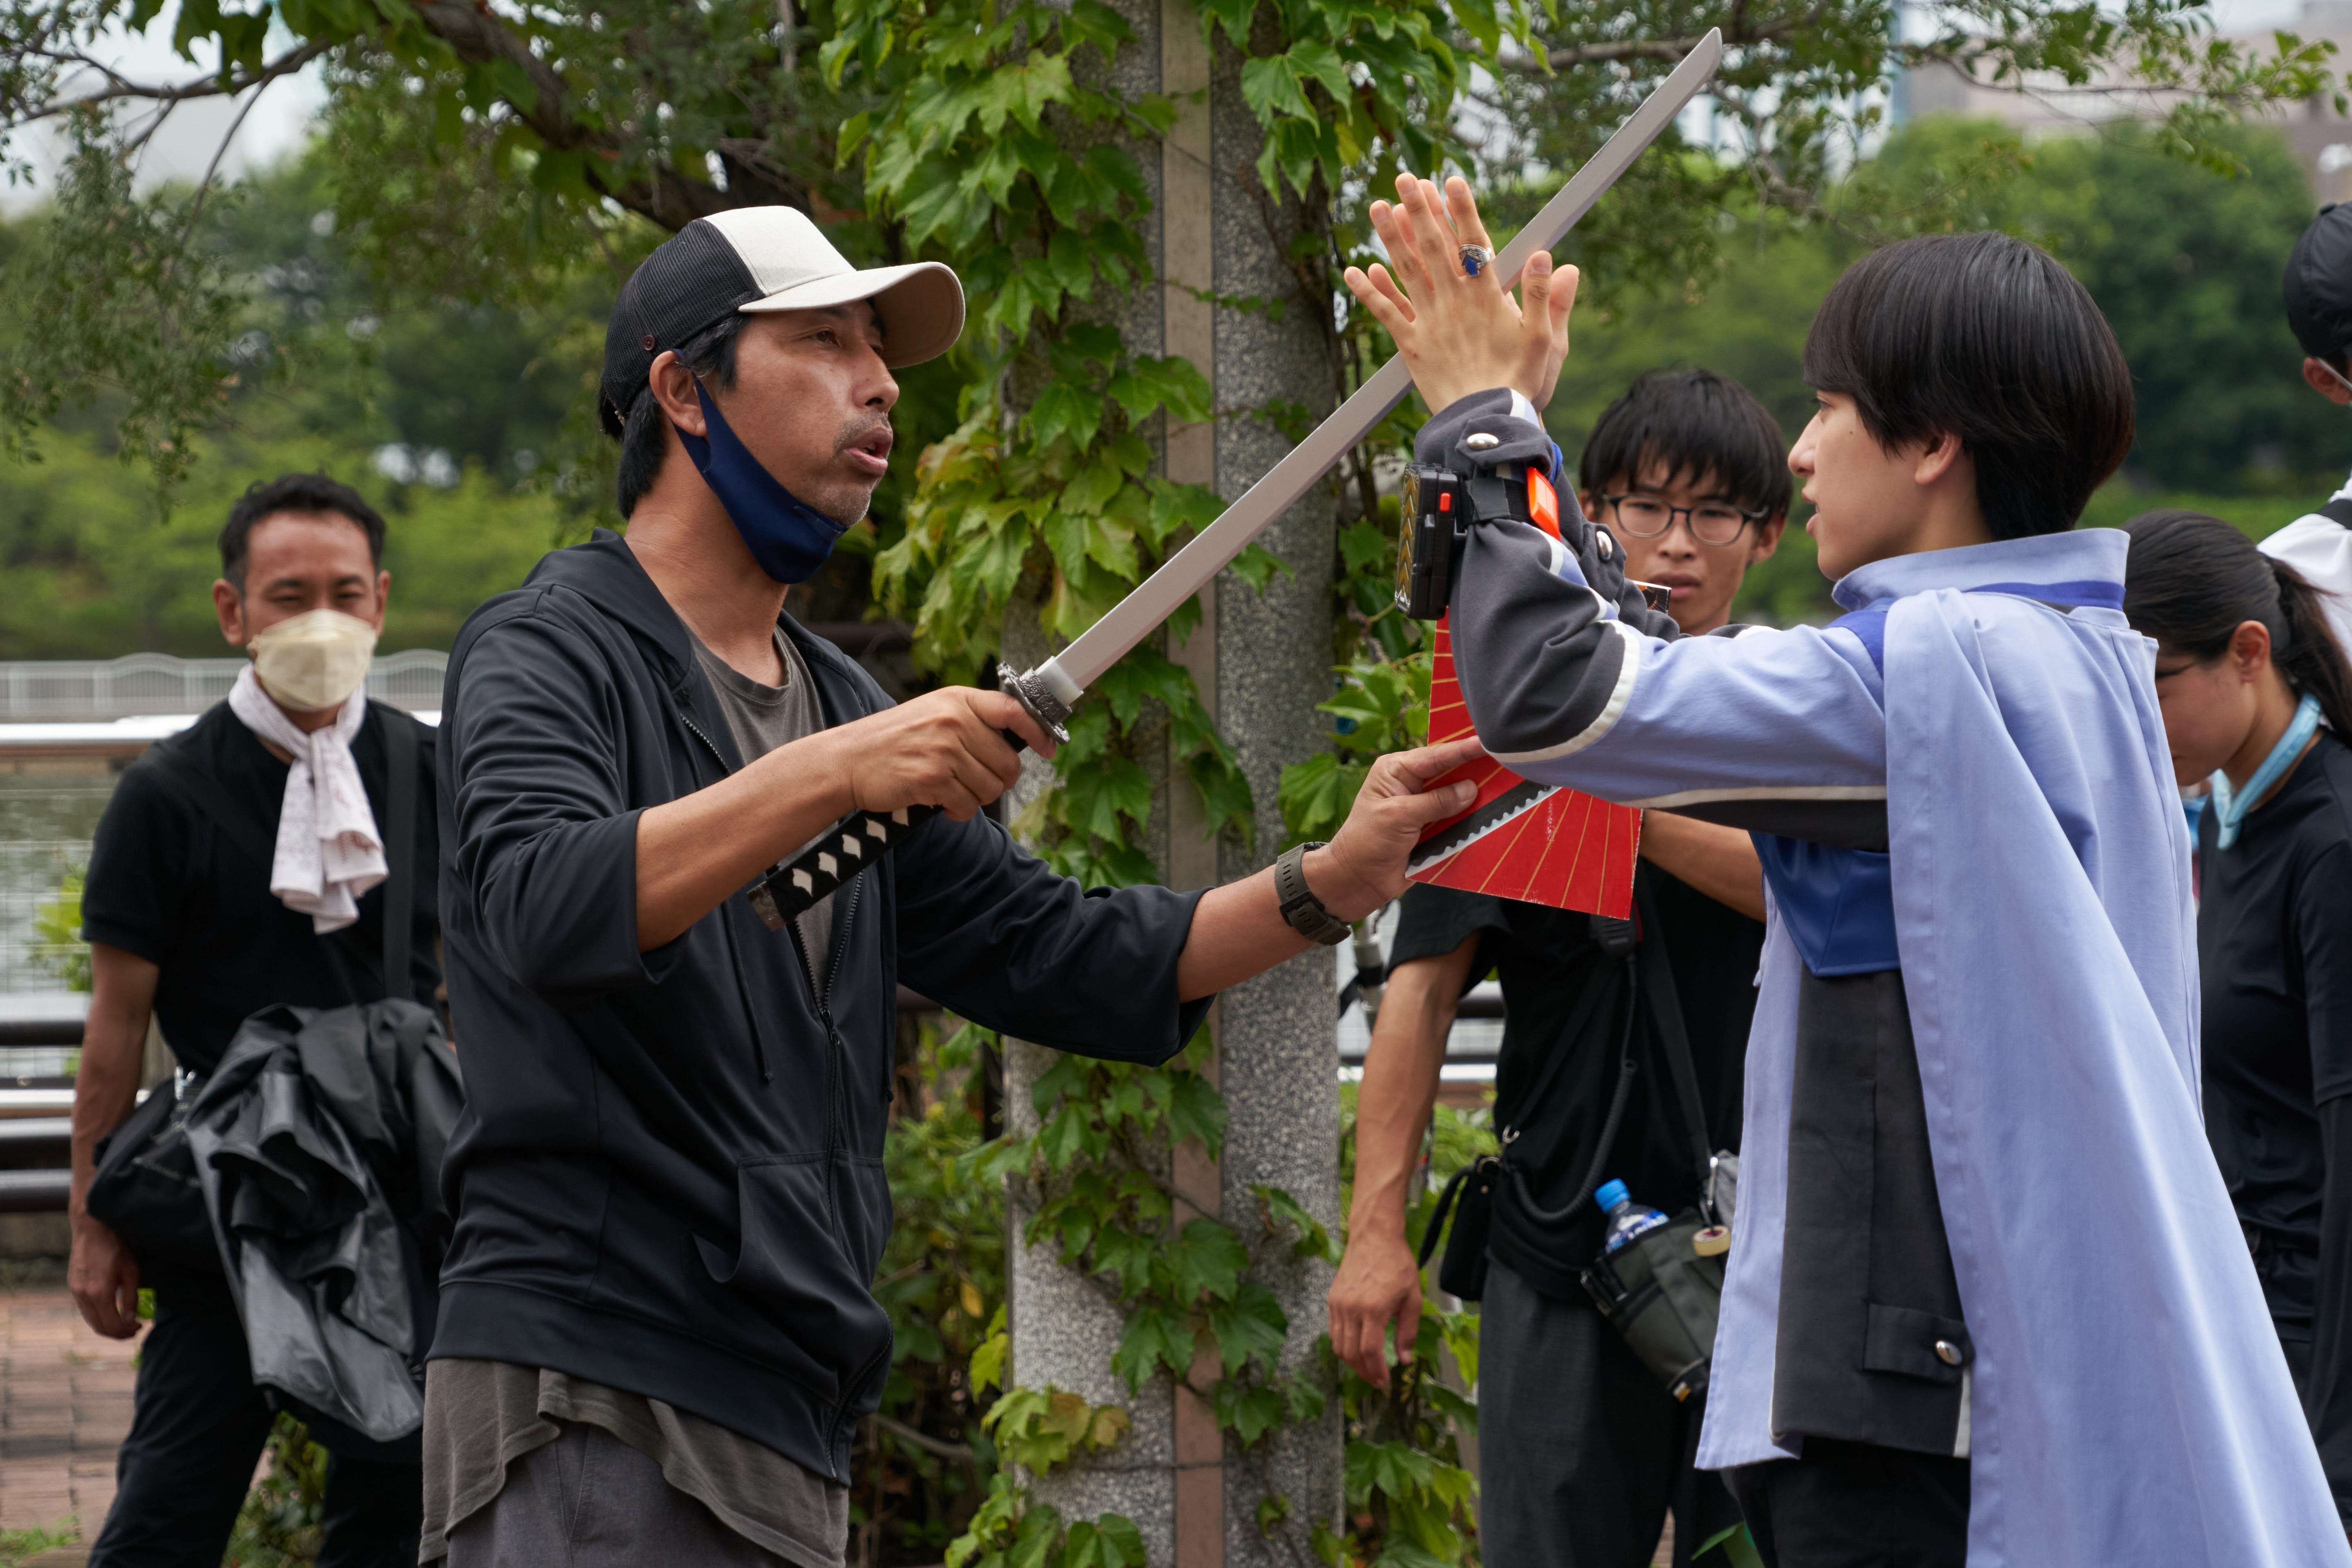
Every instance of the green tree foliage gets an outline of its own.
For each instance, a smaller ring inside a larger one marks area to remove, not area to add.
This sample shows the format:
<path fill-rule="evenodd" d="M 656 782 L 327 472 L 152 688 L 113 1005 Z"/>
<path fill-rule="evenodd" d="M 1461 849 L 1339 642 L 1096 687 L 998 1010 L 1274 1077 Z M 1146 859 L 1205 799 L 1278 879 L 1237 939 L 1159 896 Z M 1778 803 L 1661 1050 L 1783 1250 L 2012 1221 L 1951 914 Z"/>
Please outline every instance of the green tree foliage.
<path fill-rule="evenodd" d="M 2352 426 L 2300 380 L 2301 351 L 2285 327 L 2278 284 L 2287 253 L 2314 210 L 2305 178 L 2281 138 L 2267 128 L 2223 129 L 2212 136 L 2234 162 L 2222 173 L 2171 156 L 2158 132 L 2133 125 L 2024 147 L 2005 126 L 1934 118 L 1905 128 L 1829 195 L 1830 211 L 1913 211 L 1948 203 L 1955 225 L 2006 227 L 2048 246 L 2086 284 L 2112 325 L 2134 371 L 2140 436 L 2121 476 L 2094 498 L 2084 524 L 2110 527 L 2158 504 L 2207 510 L 2262 536 L 2300 515 L 2336 485 L 2352 451 Z M 1793 225 L 1725 216 L 1718 267 L 1703 287 L 1662 291 L 1597 264 L 1580 289 L 1572 353 L 1547 418 L 1572 468 L 1601 412 L 1641 373 L 1672 365 L 1699 364 L 1734 377 L 1757 395 L 1792 440 L 1813 408 L 1801 367 L 1803 340 L 1818 301 L 1865 242 L 1829 223 Z M 1834 615 L 1802 525 L 1808 510 L 1800 500 L 1777 555 L 1749 573 L 1734 617 L 1782 625 Z M 1990 164 L 2008 171 L 1997 184 L 1972 183 L 1966 172 Z"/>
<path fill-rule="evenodd" d="M 985 1049 L 982 1032 L 961 1027 L 945 1035 L 928 1020 L 919 1029 L 901 1079 L 900 1114 L 891 1124 L 885 1149 L 895 1220 L 873 1287 L 894 1328 L 892 1361 L 878 1415 L 852 1457 L 853 1561 L 936 1563 L 984 1501 L 997 1451 L 982 1427 L 1003 1355 L 1004 1210 L 1002 1184 L 979 1179 L 972 1167 L 984 1137 Z"/>
<path fill-rule="evenodd" d="M 194 450 L 209 458 L 194 471 L 169 522 L 157 523 L 140 482 L 87 434 L 52 434 L 42 463 L 15 468 L 0 489 L 0 565 L 10 590 L 0 597 L 0 658 L 108 658 L 140 647 L 191 657 L 227 657 L 209 595 L 220 565 L 215 540 L 231 502 L 250 480 L 294 469 L 321 469 L 358 487 L 387 517 L 385 563 L 394 579 L 382 650 L 449 647 L 467 613 L 490 595 L 517 584 L 563 527 L 560 509 L 546 494 L 512 493 L 473 467 L 451 489 L 396 484 L 367 466 L 367 449 L 346 439 L 295 434 L 264 437 L 257 419 L 221 437 L 199 439 Z"/>
<path fill-rule="evenodd" d="M 148 467 L 168 495 L 222 423 L 289 440 L 300 428 L 267 424 L 265 387 L 343 399 L 388 443 L 471 456 L 501 505 L 527 449 L 551 532 L 603 511 L 610 456 L 586 425 L 604 299 L 661 233 L 725 206 L 784 200 L 814 211 L 857 260 L 947 259 L 970 288 L 974 328 L 956 356 L 908 380 L 901 425 L 923 459 L 851 541 L 940 673 L 969 674 L 999 648 L 1010 616 L 1076 633 L 1221 504 L 1158 473 L 1155 441 L 1168 420 L 1257 419 L 1297 436 L 1311 408 L 1212 409 L 1189 366 L 1136 351 L 1109 325 L 1150 277 L 1143 167 L 1175 106 L 1108 86 L 1129 24 L 1098 0 L 824 0 L 803 10 L 766 0 L 556 0 L 526 8 L 412 0 L 181 0 L 174 41 L 218 47 L 219 68 L 173 85 L 76 74 L 104 27 L 152 22 L 161 0 L 0 0 L 0 126 L 59 125 L 71 155 L 47 218 L 15 248 L 0 339 L 0 435 L 25 452 L 76 405 L 110 426 L 100 446 Z M 2019 156 L 1997 148 L 1918 195 L 1839 187 L 1832 174 L 1877 129 L 1873 91 L 1906 61 L 1953 59 L 2000 82 L 2038 71 L 2080 86 L 2118 68 L 2180 89 L 2162 142 L 2212 169 L 2238 164 L 2218 122 L 2235 110 L 2328 89 L 2324 52 L 2286 38 L 2258 53 L 2215 41 L 2205 12 L 2168 0 L 2114 10 L 2035 0 L 1938 7 L 1932 39 L 1906 42 L 1883 2 L 1571 8 L 1506 0 L 1202 0 L 1203 36 L 1234 68 L 1265 148 L 1249 173 L 1291 261 L 1295 289 L 1219 304 L 1316 324 L 1342 396 L 1387 349 L 1359 314 L 1338 310 L 1337 267 L 1367 255 L 1360 199 L 1398 169 L 1464 165 L 1525 211 L 1710 24 L 1731 41 L 1721 101 L 1741 141 L 1720 157 L 1669 145 L 1595 215 L 1573 253 L 1625 283 L 1601 299 L 1627 323 L 1695 310 L 1753 231 L 1864 238 L 1949 221 Z M 1038 1083 L 1036 1135 L 981 1147 L 958 1113 L 893 1133 L 893 1177 L 932 1222 L 895 1242 L 885 1287 L 907 1348 L 860 1458 L 864 1517 L 906 1561 L 927 1561 L 951 1528 L 953 1561 L 1127 1565 L 1141 1553 L 1125 1521 L 1067 1521 L 1024 1501 L 1021 1475 L 1119 1440 L 1119 1423 L 1048 1389 L 1009 1389 L 975 1422 L 979 1384 L 1003 1365 L 990 1258 L 967 1237 L 986 1218 L 990 1173 L 1018 1173 L 1037 1201 L 1029 1240 L 1054 1247 L 1126 1310 L 1118 1368 L 1130 1383 L 1192 1377 L 1250 1463 L 1275 1427 L 1340 1404 L 1349 1429 L 1347 1518 L 1299 1519 L 1270 1490 L 1259 1525 L 1328 1562 L 1464 1563 L 1475 1554 L 1468 1485 L 1450 1445 L 1468 1413 L 1425 1368 L 1384 1401 L 1321 1363 L 1283 1368 L 1287 1322 L 1256 1271 L 1270 1256 L 1333 1244 L 1284 1194 L 1261 1190 L 1256 1214 L 1177 1225 L 1156 1160 L 1170 1140 L 1216 1141 L 1224 1107 L 1193 1061 L 1149 1071 L 1072 1062 Z M 1061 865 L 1097 883 L 1149 876 L 1141 830 L 1163 784 L 1198 790 L 1212 823 L 1244 831 L 1251 802 L 1183 670 L 1146 647 L 1102 682 L 1024 830 Z M 174 95 L 248 94 L 317 59 L 329 89 L 315 209 L 299 223 L 236 213 L 212 184 L 133 198 L 128 170 Z M 1320 779 L 1294 777 L 1285 793 L 1306 812 L 1343 812 L 1366 758 L 1411 732 L 1422 632 L 1384 607 L 1394 510 L 1378 499 L 1370 454 L 1400 444 L 1399 423 L 1343 466 L 1334 584 L 1343 676 L 1331 714 L 1354 738 Z M 160 574 L 132 602 L 158 638 L 168 596 Z M 51 523 L 51 555 L 70 555 L 78 532 Z"/>
<path fill-rule="evenodd" d="M 2300 378 L 2301 352 L 2284 321 L 2280 281 L 2294 241 L 2316 211 L 2304 171 L 2281 136 L 2264 128 L 2220 128 L 2211 140 L 2231 157 L 2237 177 L 2213 178 L 2205 169 L 2165 155 L 2161 129 L 2126 125 L 2103 136 L 2037 142 L 2029 154 L 1998 127 L 1950 121 L 1920 125 L 1892 145 L 1874 174 L 1874 184 L 1915 191 L 1971 144 L 2013 147 L 2024 163 L 2021 176 L 1988 190 L 1974 206 L 1981 220 L 2044 242 L 2092 291 L 2130 362 L 2138 400 L 2138 435 L 2128 467 L 2144 485 L 2229 491 L 2297 487 L 2345 462 L 2347 442 L 2343 412 L 2309 391 Z"/>
<path fill-rule="evenodd" d="M 899 23 L 852 0 L 777 6 L 774 0 L 560 0 L 523 8 L 425 0 L 182 0 L 171 37 L 193 63 L 204 47 L 217 68 L 147 83 L 89 68 L 110 30 L 156 25 L 163 0 L 0 0 L 0 136 L 40 127 L 61 134 L 68 151 L 51 224 L 11 265 L 11 311 L 46 330 L 16 338 L 0 381 L 0 432 L 19 450 L 60 407 L 101 388 L 119 395 L 121 440 L 167 484 L 185 474 L 194 435 L 223 414 L 223 398 L 267 370 L 237 356 L 252 281 L 223 263 L 203 221 L 213 186 L 133 198 L 128 173 L 174 103 L 214 94 L 250 100 L 314 61 L 326 72 L 328 143 L 338 227 L 383 301 L 522 308 L 578 269 L 622 273 L 657 233 L 730 205 L 782 201 L 820 211 L 859 257 L 898 260 L 928 237 L 966 250 L 976 216 L 1010 193 L 1036 113 L 1084 106 L 1052 80 L 1087 24 L 1047 17 L 1008 59 L 1000 13 L 950 46 L 948 3 L 908 7 L 905 30 L 950 57 L 919 68 L 913 50 L 858 76 L 830 69 Z M 2166 147 L 2221 167 L 2239 156 L 2216 129 L 2231 113 L 2332 90 L 2326 47 L 2283 35 L 2261 50 L 2228 45 L 2199 5 L 2152 0 L 2116 10 L 2043 0 L 1914 8 L 1931 36 L 1904 37 L 1885 0 L 1541 7 L 1507 29 L 1506 11 L 1312 0 L 1215 0 L 1204 8 L 1253 59 L 1242 86 L 1270 137 L 1260 174 L 1270 189 L 1379 174 L 1392 161 L 1433 168 L 1457 93 L 1466 89 L 1483 165 L 1501 175 L 1579 161 L 1708 25 L 1723 26 L 1729 46 L 1718 103 L 1738 130 L 1744 155 L 1725 162 L 1648 159 L 1577 239 L 1581 258 L 1616 260 L 1669 288 L 1708 272 L 1721 239 L 1711 216 L 1735 190 L 1800 216 L 1823 216 L 1832 171 L 1879 124 L 1874 89 L 1906 65 L 1949 61 L 1998 86 L 2084 94 L 2116 69 L 2178 90 L 2161 133 Z M 1005 66 L 962 97 L 928 89 L 917 112 L 1010 117 L 1022 133 L 989 142 L 923 205 L 870 213 L 867 178 L 887 195 L 949 152 L 942 142 L 901 165 L 838 156 L 902 110 L 874 106 L 911 71 L 940 84 L 984 55 Z M 1040 277 L 1062 289 L 1070 260 L 1041 254 Z M 1286 40 L 1274 55 L 1244 42 L 1260 26 Z M 1456 60 L 1483 66 L 1474 87 Z"/>

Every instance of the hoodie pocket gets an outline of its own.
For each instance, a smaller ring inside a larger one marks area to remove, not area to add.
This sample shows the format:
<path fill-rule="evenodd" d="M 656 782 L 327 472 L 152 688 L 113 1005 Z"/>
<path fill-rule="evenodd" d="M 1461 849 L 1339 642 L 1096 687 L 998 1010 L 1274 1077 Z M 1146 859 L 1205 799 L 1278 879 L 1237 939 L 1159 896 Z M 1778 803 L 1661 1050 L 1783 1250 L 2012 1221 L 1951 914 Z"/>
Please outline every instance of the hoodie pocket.
<path fill-rule="evenodd" d="M 890 1200 L 880 1160 L 834 1154 L 748 1158 L 738 1166 L 740 1245 L 733 1257 L 698 1235 L 696 1251 L 710 1279 L 785 1334 L 798 1350 L 813 1357 L 845 1383 L 890 1343 L 889 1321 L 868 1288 L 891 1222 Z"/>

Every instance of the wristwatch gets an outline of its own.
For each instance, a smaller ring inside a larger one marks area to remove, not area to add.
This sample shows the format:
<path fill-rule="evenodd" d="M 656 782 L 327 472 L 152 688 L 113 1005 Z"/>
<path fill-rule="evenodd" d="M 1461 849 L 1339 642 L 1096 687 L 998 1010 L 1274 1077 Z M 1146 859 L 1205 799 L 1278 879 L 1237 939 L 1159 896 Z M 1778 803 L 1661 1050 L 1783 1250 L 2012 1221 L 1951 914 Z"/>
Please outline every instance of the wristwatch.
<path fill-rule="evenodd" d="M 1303 874 L 1303 858 L 1309 850 L 1325 847 L 1328 841 L 1312 841 L 1297 845 L 1276 860 L 1276 885 L 1281 912 L 1287 924 L 1309 940 L 1325 946 L 1334 946 L 1350 937 L 1351 926 L 1333 916 L 1310 889 Z"/>

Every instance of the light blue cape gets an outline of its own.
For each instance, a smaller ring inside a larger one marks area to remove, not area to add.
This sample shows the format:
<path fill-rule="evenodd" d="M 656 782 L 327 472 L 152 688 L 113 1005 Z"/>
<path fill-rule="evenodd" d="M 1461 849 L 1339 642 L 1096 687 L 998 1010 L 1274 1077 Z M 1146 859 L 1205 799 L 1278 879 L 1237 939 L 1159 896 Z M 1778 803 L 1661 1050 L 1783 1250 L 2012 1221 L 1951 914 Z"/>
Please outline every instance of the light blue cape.
<path fill-rule="evenodd" d="M 1975 1344 L 1970 1416 L 1972 1568 L 2109 1564 L 2343 1564 L 2352 1560 L 2200 1113 L 2199 995 L 2188 843 L 2152 686 L 2153 648 L 2112 609 L 2054 610 L 2021 595 L 1960 591 L 1976 580 L 2110 577 L 2119 590 L 2126 536 L 2111 531 L 1900 558 L 1857 571 L 1837 591 L 1849 608 L 1889 598 L 1883 645 L 1885 775 L 1898 942 L 1927 1107 L 1931 1151 L 1966 1318 Z M 1768 947 L 1748 1068 L 1743 1199 L 1700 1463 L 1716 1467 L 1773 1456 L 1769 1408 L 1799 965 L 1777 929 Z"/>
<path fill-rule="evenodd" d="M 2241 1568 L 2352 1564 L 2340 1523 L 2200 1114 L 2199 992 L 2186 831 L 2153 690 L 2153 650 L 2120 614 L 2126 536 L 2087 530 L 1894 558 L 1858 570 L 1837 586 L 1843 622 L 1664 641 L 1626 620 L 1627 604 L 1592 592 L 1575 556 L 1527 527 L 1499 524 L 1473 531 L 1454 607 L 1456 664 L 1477 730 L 1499 760 L 1526 776 L 1646 808 L 1675 808 L 1775 833 L 1885 809 L 1896 941 L 1914 1025 L 1938 1192 L 1975 1358 L 1969 1373 L 1971 1568 Z M 1777 916 L 1768 937 L 1747 1067 L 1741 1191 L 1699 1463 L 1716 1468 L 1782 1458 L 1771 1415 L 1800 963 Z"/>

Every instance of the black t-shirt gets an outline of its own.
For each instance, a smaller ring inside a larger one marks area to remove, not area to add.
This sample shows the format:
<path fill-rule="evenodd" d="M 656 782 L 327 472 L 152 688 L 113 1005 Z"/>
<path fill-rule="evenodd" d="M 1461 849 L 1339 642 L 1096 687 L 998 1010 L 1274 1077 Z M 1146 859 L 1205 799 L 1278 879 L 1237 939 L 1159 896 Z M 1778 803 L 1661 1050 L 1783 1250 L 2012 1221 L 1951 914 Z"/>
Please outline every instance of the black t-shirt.
<path fill-rule="evenodd" d="M 83 899 L 84 936 L 155 963 L 161 970 L 154 1005 L 158 1025 L 183 1068 L 206 1073 L 216 1065 L 244 1018 L 275 1003 L 330 1008 L 382 999 L 383 884 L 359 898 L 357 922 L 323 937 L 315 933 L 311 917 L 290 910 L 268 890 L 268 866 L 255 864 L 160 767 L 136 764 L 121 776 L 97 829 Z M 248 826 L 263 844 L 274 844 L 289 770 L 221 701 L 173 742 L 233 799 L 251 806 Z M 420 732 L 413 931 L 407 994 L 430 1005 L 440 981 L 433 943 L 438 931 L 432 730 Z M 352 749 L 372 810 L 383 822 L 387 771 L 383 710 L 372 703 Z"/>
<path fill-rule="evenodd" d="M 2212 811 L 2200 823 L 2201 900 L 2198 925 L 2202 992 L 2202 1075 L 2208 1134 L 2242 1220 L 2269 1247 L 2291 1256 L 2262 1272 L 2284 1338 L 2310 1339 L 2327 1170 L 2318 1107 L 2352 1091 L 2352 749 L 2324 730 L 2274 796 L 2246 817 L 2235 845 L 2218 847 Z"/>
<path fill-rule="evenodd" d="M 1594 942 L 1587 915 L 1417 883 L 1405 895 L 1391 965 L 1451 952 L 1475 931 L 1481 940 L 1469 979 L 1496 973 L 1506 997 L 1507 1019 L 1497 1069 L 1495 1125 L 1516 1132 L 1508 1158 L 1526 1173 L 1534 1203 L 1556 1211 L 1573 1199 L 1591 1164 L 1616 1082 L 1631 998 L 1622 961 L 1609 959 Z M 1654 900 L 1707 1119 L 1710 1149 L 1736 1149 L 1738 1139 L 1745 1054 L 1764 927 L 1643 861 L 1636 873 Z M 1646 1006 L 1633 1015 L 1636 1071 L 1622 1123 L 1601 1177 L 1624 1180 L 1634 1201 L 1671 1213 L 1695 1203 L 1700 1193 L 1692 1148 Z M 1562 1226 L 1549 1226 L 1530 1214 L 1509 1180 L 1497 1186 L 1490 1247 L 1495 1257 L 1548 1296 L 1582 1302 L 1579 1275 L 1599 1251 L 1603 1221 L 1592 1205 Z"/>

